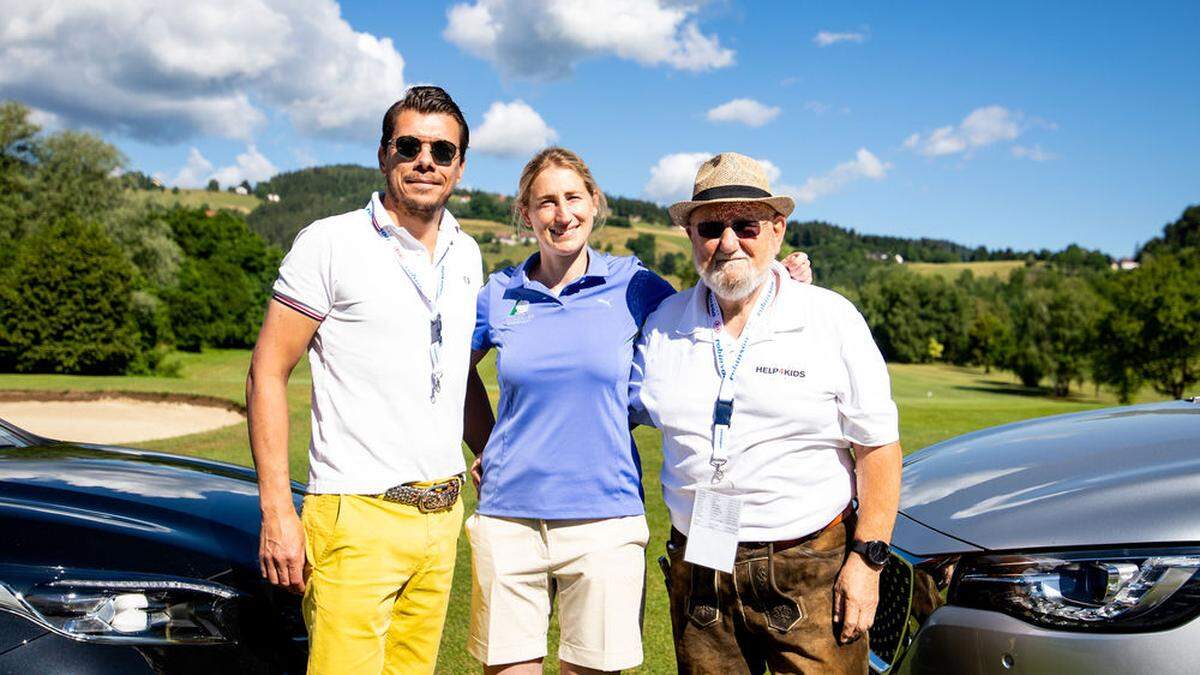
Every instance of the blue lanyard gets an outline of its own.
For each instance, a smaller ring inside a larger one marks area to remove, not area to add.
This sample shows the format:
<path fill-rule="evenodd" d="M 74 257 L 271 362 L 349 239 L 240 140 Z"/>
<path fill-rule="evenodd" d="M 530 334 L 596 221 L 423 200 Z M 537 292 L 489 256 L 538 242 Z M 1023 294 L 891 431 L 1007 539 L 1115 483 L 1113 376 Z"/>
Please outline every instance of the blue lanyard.
<path fill-rule="evenodd" d="M 750 340 L 752 324 L 763 314 L 770 305 L 776 292 L 778 280 L 772 271 L 770 285 L 763 293 L 753 313 L 744 327 L 735 347 L 736 351 L 732 364 L 728 368 L 721 330 L 723 326 L 722 315 L 712 292 L 708 291 L 707 304 L 713 331 L 714 356 L 721 381 L 714 407 L 711 464 L 713 468 L 712 484 L 720 483 L 724 477 L 724 467 L 728 460 L 728 448 L 734 404 L 733 382 L 738 368 L 741 364 Z"/>
<path fill-rule="evenodd" d="M 435 264 L 435 268 L 438 272 L 438 280 L 435 292 L 431 296 L 405 258 L 396 239 L 378 223 L 373 200 L 368 209 L 374 228 L 390 245 L 398 263 L 430 310 L 431 317 L 430 324 L 431 402 L 436 402 L 441 389 L 442 371 L 441 365 L 442 331 L 443 325 L 439 304 L 445 286 L 446 270 L 445 262 L 453 242 L 453 238 Z"/>

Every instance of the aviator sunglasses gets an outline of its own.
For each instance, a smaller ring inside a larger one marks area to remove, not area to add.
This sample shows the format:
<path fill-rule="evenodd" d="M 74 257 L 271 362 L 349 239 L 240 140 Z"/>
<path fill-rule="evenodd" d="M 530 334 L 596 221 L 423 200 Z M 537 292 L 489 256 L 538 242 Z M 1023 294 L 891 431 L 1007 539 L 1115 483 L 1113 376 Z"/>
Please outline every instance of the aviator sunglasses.
<path fill-rule="evenodd" d="M 738 220 L 731 223 L 713 220 L 700 222 L 694 226 L 698 235 L 705 239 L 716 239 L 721 237 L 726 228 L 730 228 L 739 239 L 753 239 L 759 235 L 761 228 L 760 220 Z"/>
<path fill-rule="evenodd" d="M 399 159 L 406 162 L 415 159 L 420 153 L 424 142 L 416 137 L 409 135 L 394 138 L 389 144 L 394 146 Z M 436 165 L 447 166 L 452 163 L 458 152 L 457 146 L 452 142 L 444 140 L 429 141 L 431 157 Z"/>

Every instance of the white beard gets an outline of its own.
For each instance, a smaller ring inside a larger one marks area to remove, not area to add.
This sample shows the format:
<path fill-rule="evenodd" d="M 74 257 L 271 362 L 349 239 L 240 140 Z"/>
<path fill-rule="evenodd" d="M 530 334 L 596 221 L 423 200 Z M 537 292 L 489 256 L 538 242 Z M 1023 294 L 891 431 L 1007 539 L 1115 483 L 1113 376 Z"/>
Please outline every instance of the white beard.
<path fill-rule="evenodd" d="M 753 269 L 753 261 L 746 260 L 746 264 L 750 265 L 753 270 L 749 273 L 739 275 L 730 268 L 742 263 L 725 264 L 715 271 L 707 269 L 700 269 L 698 262 L 696 268 L 699 275 L 707 287 L 721 299 L 736 302 L 743 300 L 751 296 L 768 279 L 770 272 L 769 266 L 761 270 Z"/>

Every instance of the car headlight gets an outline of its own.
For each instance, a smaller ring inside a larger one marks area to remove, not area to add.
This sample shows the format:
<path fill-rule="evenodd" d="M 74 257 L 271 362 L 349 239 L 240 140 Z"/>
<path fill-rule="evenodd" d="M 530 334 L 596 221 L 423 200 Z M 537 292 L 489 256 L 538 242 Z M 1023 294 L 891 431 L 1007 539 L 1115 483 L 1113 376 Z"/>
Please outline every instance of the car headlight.
<path fill-rule="evenodd" d="M 950 593 L 949 604 L 1003 612 L 1037 625 L 1055 629 L 1104 632 L 1138 632 L 1164 629 L 1183 623 L 1200 613 L 1200 547 L 1146 550 L 1132 549 L 1025 554 L 1002 554 L 963 558 Z"/>
<path fill-rule="evenodd" d="M 76 640 L 101 643 L 144 644 L 216 644 L 232 642 L 238 592 L 226 586 L 212 582 L 161 578 L 72 578 L 67 576 L 36 583 L 10 583 L 0 580 L 0 609 L 20 615 L 53 632 Z"/>

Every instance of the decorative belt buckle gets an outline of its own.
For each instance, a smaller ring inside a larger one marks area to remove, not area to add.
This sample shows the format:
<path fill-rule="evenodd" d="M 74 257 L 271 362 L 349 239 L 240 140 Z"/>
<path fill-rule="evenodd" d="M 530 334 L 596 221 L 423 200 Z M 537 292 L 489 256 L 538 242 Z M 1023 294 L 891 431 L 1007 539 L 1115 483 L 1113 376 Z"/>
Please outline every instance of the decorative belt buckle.
<path fill-rule="evenodd" d="M 427 513 L 449 509 L 455 502 L 459 493 L 459 482 L 455 480 L 428 489 L 419 497 L 417 506 L 420 512 Z"/>

